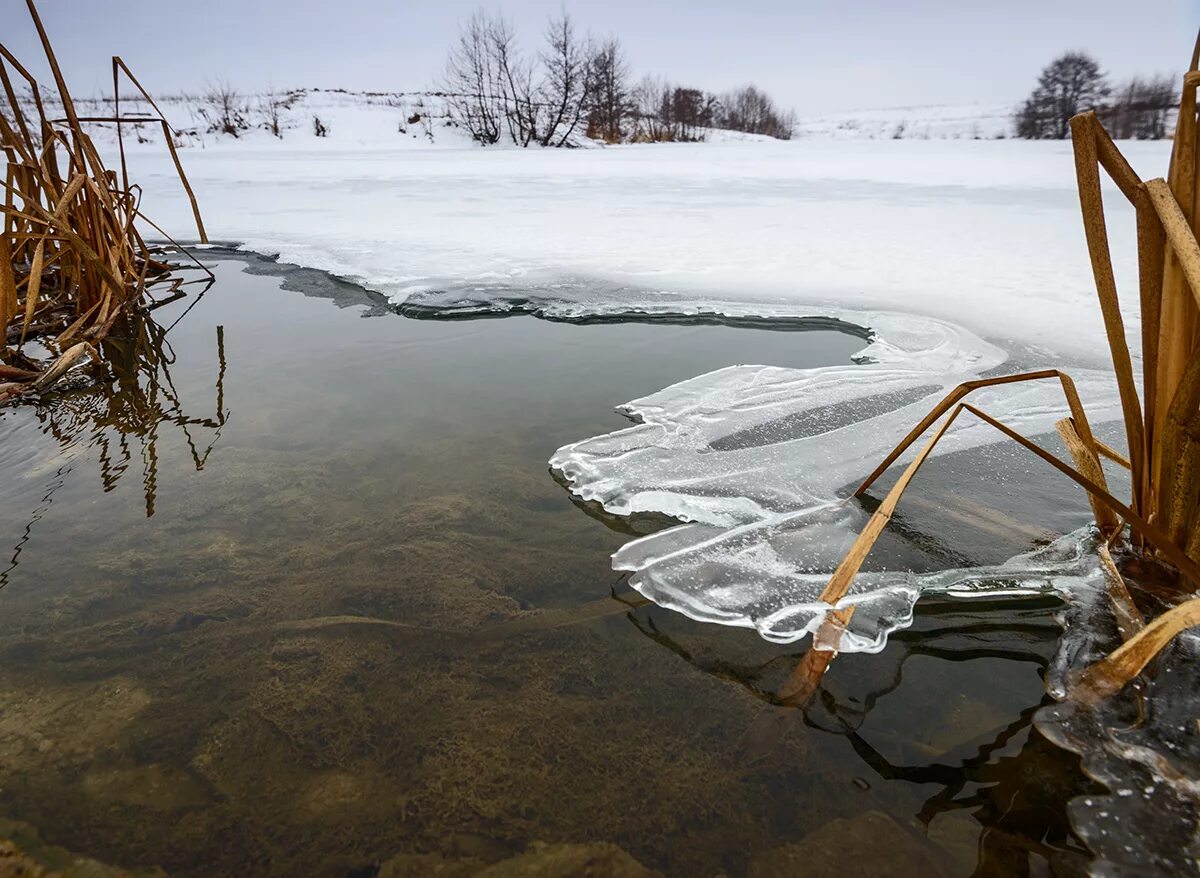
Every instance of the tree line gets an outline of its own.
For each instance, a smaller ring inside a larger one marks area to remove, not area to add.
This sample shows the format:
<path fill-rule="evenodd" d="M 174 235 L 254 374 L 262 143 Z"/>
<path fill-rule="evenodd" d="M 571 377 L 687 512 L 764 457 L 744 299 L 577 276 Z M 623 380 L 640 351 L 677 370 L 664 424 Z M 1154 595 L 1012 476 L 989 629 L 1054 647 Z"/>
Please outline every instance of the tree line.
<path fill-rule="evenodd" d="M 1175 80 L 1168 76 L 1135 77 L 1113 86 L 1096 59 L 1084 52 L 1072 51 L 1060 55 L 1044 68 L 1033 91 L 1016 113 L 1016 132 L 1018 137 L 1029 139 L 1067 139 L 1070 133 L 1069 120 L 1073 115 L 1094 109 L 1112 136 L 1119 139 L 1159 139 L 1169 136 L 1173 113 L 1178 105 L 1179 89 Z"/>
<path fill-rule="evenodd" d="M 478 11 L 464 22 L 448 54 L 442 88 L 453 119 L 481 144 L 508 142 L 520 146 L 572 146 L 581 135 L 609 143 L 702 140 L 708 129 L 717 128 L 790 139 L 796 121 L 793 112 L 781 110 L 769 96 L 751 84 L 720 95 L 648 75 L 634 83 L 620 41 L 614 37 L 599 41 L 581 33 L 567 12 L 549 19 L 540 51 L 530 56 L 521 51 L 513 25 L 502 16 Z"/>

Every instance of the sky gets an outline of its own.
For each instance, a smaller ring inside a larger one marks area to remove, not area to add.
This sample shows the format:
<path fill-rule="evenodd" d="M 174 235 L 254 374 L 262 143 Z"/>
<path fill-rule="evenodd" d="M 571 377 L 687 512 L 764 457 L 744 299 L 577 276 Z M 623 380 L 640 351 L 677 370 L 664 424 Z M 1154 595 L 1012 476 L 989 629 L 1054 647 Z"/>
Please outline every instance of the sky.
<path fill-rule="evenodd" d="M 527 50 L 536 52 L 547 18 L 565 9 L 581 27 L 599 36 L 619 36 L 634 73 L 663 75 L 675 82 L 718 92 L 753 81 L 800 115 L 856 109 L 914 105 L 1015 102 L 1029 92 L 1042 65 L 1064 50 L 1081 48 L 1094 54 L 1115 80 L 1137 73 L 1178 73 L 1186 66 L 1200 19 L 1200 0 L 862 0 L 858 2 L 810 2 L 803 0 L 496 0 L 482 4 L 476 0 L 40 0 L 39 6 L 72 92 L 83 96 L 111 91 L 110 55 L 119 53 L 153 94 L 195 91 L 220 78 L 245 91 L 307 87 L 411 92 L 435 86 L 460 22 L 478 8 L 506 15 L 516 27 Z M 22 0 L 2 0 L 5 45 L 39 74 L 40 52 Z"/>

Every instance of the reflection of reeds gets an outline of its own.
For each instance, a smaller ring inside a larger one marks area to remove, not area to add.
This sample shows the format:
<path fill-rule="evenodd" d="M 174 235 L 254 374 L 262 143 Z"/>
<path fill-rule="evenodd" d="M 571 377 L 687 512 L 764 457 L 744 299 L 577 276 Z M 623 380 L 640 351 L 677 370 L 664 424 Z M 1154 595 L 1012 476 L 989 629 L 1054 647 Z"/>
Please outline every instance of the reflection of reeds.
<path fill-rule="evenodd" d="M 68 448 L 86 434 L 99 451 L 102 482 L 106 491 L 111 490 L 135 459 L 131 439 L 140 444 L 147 516 L 153 515 L 157 477 L 157 442 L 162 424 L 172 425 L 180 429 L 196 470 L 202 470 L 229 415 L 224 409 L 224 379 L 227 367 L 224 349 L 224 327 L 216 327 L 218 369 L 215 384 L 215 414 L 210 417 L 188 417 L 183 408 L 169 368 L 176 360 L 163 328 L 148 320 L 138 320 L 132 339 L 106 339 L 103 353 L 113 372 L 113 386 L 98 389 L 90 385 L 60 393 L 52 404 L 37 407 L 36 414 L 45 431 Z M 207 440 L 197 442 L 196 429 L 211 432 Z"/>
<path fill-rule="evenodd" d="M 989 603 L 988 609 L 1007 613 L 981 617 L 975 603 L 966 611 L 951 600 L 924 606 L 911 629 L 894 633 L 885 652 L 848 674 L 797 701 L 791 695 L 789 678 L 780 684 L 780 675 L 797 662 L 794 655 L 775 652 L 734 661 L 655 625 L 651 614 L 629 613 L 629 620 L 645 635 L 705 675 L 739 686 L 774 709 L 758 709 L 738 742 L 747 774 L 767 769 L 780 760 L 791 769 L 788 739 L 797 723 L 843 736 L 867 772 L 844 766 L 853 775 L 913 786 L 925 798 L 913 817 L 927 828 L 941 815 L 969 813 L 980 829 L 976 874 L 1008 874 L 1031 854 L 1044 857 L 1066 851 L 1082 860 L 1087 855 L 1073 839 L 1066 818 L 1066 802 L 1079 791 L 1080 781 L 1070 760 L 1047 758 L 1048 741 L 1028 733 L 1040 704 L 1026 706 L 1007 721 L 937 755 L 921 756 L 919 748 L 905 748 L 912 762 L 896 758 L 897 744 L 911 741 L 904 729 L 869 721 L 873 712 L 893 697 L 903 702 L 915 673 L 907 662 L 917 657 L 945 664 L 998 660 L 1014 671 L 1024 664 L 1045 672 L 1061 630 L 1052 617 L 1052 602 L 1028 597 L 1019 602 Z M 924 720 L 915 717 L 910 734 L 917 739 Z M 951 711 L 947 728 L 954 729 Z"/>
<path fill-rule="evenodd" d="M 1128 459 L 1094 438 L 1070 378 L 1054 370 L 971 382 L 955 390 L 902 441 L 855 493 L 860 495 L 916 440 L 945 415 L 938 428 L 883 501 L 833 575 L 821 598 L 832 605 L 842 600 L 905 490 L 952 422 L 964 411 L 976 416 L 1086 488 L 1099 529 L 1111 546 L 1121 540 L 1128 526 L 1131 551 L 1159 562 L 1178 583 L 1181 595 L 1200 590 L 1200 269 L 1198 184 L 1197 89 L 1200 84 L 1200 40 L 1183 87 L 1168 179 L 1140 180 L 1093 113 L 1080 114 L 1071 123 L 1078 186 L 1089 253 L 1119 390 L 1129 452 Z M 1128 641 L 1087 673 L 1084 688 L 1095 696 L 1117 691 L 1183 628 L 1200 623 L 1200 597 L 1184 602 L 1146 627 L 1132 605 L 1119 572 L 1103 548 L 1101 554 L 1111 583 L 1110 594 Z M 980 386 L 1055 378 L 1061 381 L 1072 415 L 1056 425 L 1075 465 L 1065 463 L 962 399 Z M 1136 209 L 1143 362 L 1141 398 L 1120 311 L 1101 196 L 1100 168 L 1104 169 Z M 814 650 L 796 670 L 793 683 L 797 692 L 812 692 L 834 654 L 854 610 L 852 606 L 833 612 L 817 640 L 824 650 Z M 1131 496 L 1127 505 L 1110 494 L 1101 462 L 1103 457 L 1131 471 Z"/>
<path fill-rule="evenodd" d="M 147 318 L 134 318 L 128 337 L 104 339 L 101 353 L 110 365 L 111 384 L 83 383 L 65 386 L 52 399 L 31 409 L 46 434 L 56 439 L 68 454 L 82 447 L 96 447 L 102 486 L 108 493 L 139 459 L 146 517 L 154 515 L 158 480 L 158 443 L 165 429 L 178 428 L 197 472 L 203 469 L 230 415 L 225 407 L 224 384 L 227 369 L 223 326 L 216 326 L 216 371 L 213 415 L 199 418 L 186 413 L 170 370 L 176 360 L 165 329 Z M 72 465 L 66 464 L 57 471 L 14 550 L 8 569 L 0 572 L 0 587 L 4 586 L 35 526 Z"/>
<path fill-rule="evenodd" d="M 147 245 L 138 228 L 138 220 L 163 233 L 140 212 L 141 188 L 129 182 L 121 124 L 160 122 L 181 181 L 191 198 L 200 239 L 207 240 L 196 204 L 175 150 L 171 130 L 161 115 L 151 118 L 121 116 L 118 89 L 122 73 L 158 113 L 156 105 L 119 58 L 113 57 L 115 116 L 95 119 L 79 117 L 33 0 L 27 0 L 28 10 L 39 35 L 64 118 L 51 119 L 40 85 L 8 49 L 0 43 L 0 81 L 7 99 L 0 114 L 0 146 L 6 158 L 3 228 L 0 232 L 0 323 L 6 334 L 0 345 L 0 357 L 8 352 L 8 346 L 36 337 L 54 354 L 61 354 L 58 372 L 37 381 L 22 372 L 44 372 L 22 357 L 0 377 L 0 402 L 24 391 L 32 382 L 41 390 L 86 355 L 96 356 L 93 344 L 107 335 L 118 320 L 138 309 L 149 288 L 163 283 L 176 293 L 181 283 L 158 251 Z M 106 168 L 83 124 L 112 122 L 117 128 L 121 161 L 121 176 Z M 32 112 L 18 96 L 14 78 L 29 88 Z"/>

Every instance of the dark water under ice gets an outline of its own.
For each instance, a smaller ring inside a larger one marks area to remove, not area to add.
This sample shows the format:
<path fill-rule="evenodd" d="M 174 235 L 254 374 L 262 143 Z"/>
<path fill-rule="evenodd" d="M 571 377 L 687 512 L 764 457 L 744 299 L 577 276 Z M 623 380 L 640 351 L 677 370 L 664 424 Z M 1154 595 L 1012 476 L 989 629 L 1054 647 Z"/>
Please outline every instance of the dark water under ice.
<path fill-rule="evenodd" d="M 617 519 L 574 504 L 545 463 L 559 445 L 621 426 L 612 407 L 690 376 L 738 362 L 807 367 L 848 361 L 863 339 L 831 330 L 781 332 L 754 326 L 554 323 L 533 319 L 428 320 L 400 317 L 359 289 L 314 274 L 224 254 L 216 264 L 218 282 L 181 321 L 107 387 L 63 391 L 43 407 L 0 408 L 0 835 L 16 820 L 37 827 L 46 843 L 127 867 L 159 867 L 178 875 L 427 875 L 439 864 L 460 874 L 525 853 L 538 857 L 565 844 L 602 844 L 613 861 L 680 876 L 830 874 L 994 875 L 1081 872 L 1088 856 L 1067 825 L 1066 801 L 1090 790 L 1076 761 L 1030 728 L 1059 635 L 1055 600 L 927 601 L 882 654 L 839 656 L 807 708 L 782 706 L 777 696 L 806 645 L 772 646 L 752 632 L 697 623 L 641 602 L 609 567 L 618 546 L 667 522 Z M 1013 450 L 933 460 L 905 499 L 876 561 L 924 569 L 998 562 L 1088 521 L 1085 499 Z M 165 327 L 192 301 L 188 299 L 154 313 Z"/>

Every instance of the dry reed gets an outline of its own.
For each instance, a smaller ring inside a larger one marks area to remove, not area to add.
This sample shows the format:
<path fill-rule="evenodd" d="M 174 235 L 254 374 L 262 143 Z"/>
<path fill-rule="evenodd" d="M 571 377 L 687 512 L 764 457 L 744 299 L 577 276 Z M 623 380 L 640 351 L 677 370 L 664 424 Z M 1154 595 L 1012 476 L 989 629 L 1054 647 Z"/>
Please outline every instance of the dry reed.
<path fill-rule="evenodd" d="M 1076 690 L 1083 697 L 1101 697 L 1121 689 L 1182 629 L 1200 624 L 1200 597 L 1190 597 L 1146 626 L 1107 550 L 1129 531 L 1130 550 L 1158 562 L 1176 582 L 1180 599 L 1200 591 L 1200 244 L 1196 243 L 1200 220 L 1200 142 L 1197 137 L 1197 88 L 1200 83 L 1200 38 L 1184 81 L 1168 177 L 1142 182 L 1091 111 L 1070 120 L 1077 180 L 1089 255 L 1118 386 L 1129 453 L 1128 459 L 1094 438 L 1072 380 L 1057 369 L 981 380 L 959 386 L 913 429 L 854 493 L 861 494 L 942 416 L 943 421 L 882 502 L 832 576 L 820 598 L 833 605 L 843 598 L 915 475 L 954 420 L 964 411 L 977 416 L 1085 488 L 1104 542 L 1099 550 L 1109 581 L 1108 593 L 1126 643 L 1080 676 Z M 980 387 L 1055 378 L 1062 384 L 1071 415 L 1056 425 L 1074 463 L 1069 465 L 962 399 Z M 1102 167 L 1136 211 L 1142 354 L 1141 397 L 1119 305 L 1109 246 L 1101 189 Z M 854 611 L 851 606 L 831 613 L 807 656 L 795 670 L 783 694 L 798 701 L 815 690 Z M 1102 457 L 1131 471 L 1131 496 L 1127 505 L 1109 493 Z"/>
<path fill-rule="evenodd" d="M 0 342 L 0 403 L 33 390 L 43 391 L 85 356 L 98 357 L 94 344 L 105 337 L 120 319 L 148 306 L 149 289 L 162 285 L 173 297 L 184 282 L 163 257 L 163 249 L 148 246 L 137 225 L 141 220 L 166 237 L 140 210 L 141 189 L 129 181 L 122 133 L 122 124 L 159 122 L 182 183 L 192 203 L 200 241 L 207 241 L 195 199 L 175 149 L 172 132 L 159 109 L 120 58 L 113 57 L 114 116 L 99 118 L 80 118 L 33 0 L 26 2 L 54 81 L 55 91 L 45 96 L 39 84 L 7 47 L 0 43 L 0 81 L 6 98 L 0 116 L 0 146 L 6 158 L 3 228 L 0 232 L 0 323 L 6 334 Z M 120 177 L 106 166 L 83 125 L 94 123 L 116 124 L 121 166 Z M 120 116 L 119 80 L 122 72 L 158 116 Z M 31 360 L 22 347 L 34 338 L 56 359 L 48 365 Z M 28 87 L 32 109 L 19 98 L 14 79 Z M 59 101 L 65 118 L 51 119 L 46 104 Z"/>

